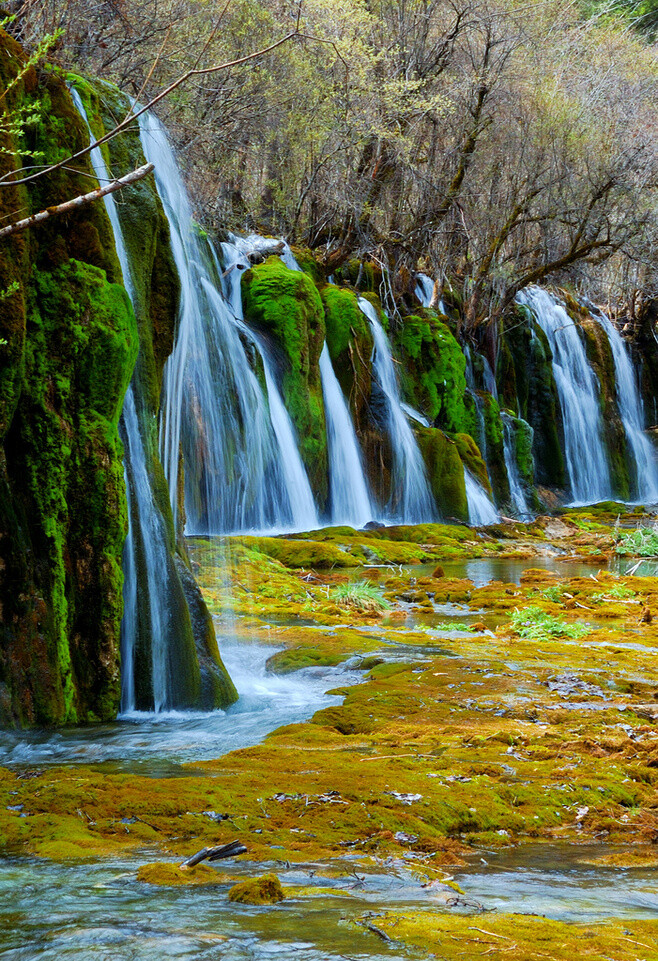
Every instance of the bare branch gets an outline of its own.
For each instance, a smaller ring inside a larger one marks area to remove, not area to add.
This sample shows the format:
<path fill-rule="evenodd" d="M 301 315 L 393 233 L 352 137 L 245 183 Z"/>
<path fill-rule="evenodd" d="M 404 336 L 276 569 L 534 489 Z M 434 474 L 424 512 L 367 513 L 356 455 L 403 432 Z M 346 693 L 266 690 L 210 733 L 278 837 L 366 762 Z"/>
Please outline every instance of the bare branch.
<path fill-rule="evenodd" d="M 43 222 L 53 216 L 65 213 L 95 201 L 139 181 L 151 173 L 154 169 L 154 164 L 148 163 L 138 168 L 126 175 L 106 185 L 88 193 L 74 198 L 56 206 L 50 207 L 26 218 L 0 229 L 0 239 L 25 230 L 37 223 Z"/>

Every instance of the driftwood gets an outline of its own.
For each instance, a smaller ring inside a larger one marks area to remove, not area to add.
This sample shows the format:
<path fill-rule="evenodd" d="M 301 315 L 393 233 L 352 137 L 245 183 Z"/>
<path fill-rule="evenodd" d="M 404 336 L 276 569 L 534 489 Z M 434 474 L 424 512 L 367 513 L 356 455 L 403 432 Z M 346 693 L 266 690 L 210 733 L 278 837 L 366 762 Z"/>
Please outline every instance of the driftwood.
<path fill-rule="evenodd" d="M 148 163 L 136 169 L 128 174 L 90 192 L 72 199 L 56 206 L 50 207 L 21 220 L 0 229 L 0 239 L 24 230 L 53 216 L 68 212 L 77 208 L 95 201 L 124 187 L 132 184 L 144 178 L 154 170 L 154 164 Z"/>
<path fill-rule="evenodd" d="M 234 857 L 247 852 L 247 848 L 239 841 L 234 841 L 217 847 L 207 848 L 205 847 L 189 858 L 180 864 L 180 868 L 190 868 L 206 860 L 211 862 L 226 858 Z"/>

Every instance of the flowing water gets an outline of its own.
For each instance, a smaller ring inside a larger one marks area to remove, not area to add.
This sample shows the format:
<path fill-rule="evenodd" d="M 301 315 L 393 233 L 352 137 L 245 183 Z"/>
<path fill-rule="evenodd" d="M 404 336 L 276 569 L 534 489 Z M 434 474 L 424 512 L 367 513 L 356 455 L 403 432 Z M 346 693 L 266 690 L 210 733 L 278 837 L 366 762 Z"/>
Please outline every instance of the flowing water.
<path fill-rule="evenodd" d="M 322 350 L 319 363 L 326 419 L 329 468 L 330 516 L 332 525 L 345 525 L 360 528 L 373 519 L 374 513 L 370 494 L 364 472 L 362 456 L 348 407 L 333 368 L 326 342 Z"/>
<path fill-rule="evenodd" d="M 157 776 L 184 773 L 180 765 L 219 757 L 226 753 L 259 743 L 270 732 L 281 726 L 306 720 L 321 708 L 341 703 L 342 697 L 326 694 L 332 688 L 348 686 L 361 680 L 363 675 L 342 667 L 320 667 L 304 669 L 289 675 L 271 674 L 267 668 L 267 660 L 280 649 L 274 645 L 225 639 L 221 643 L 222 658 L 239 694 L 239 701 L 226 710 L 207 713 L 171 711 L 155 714 L 132 711 L 122 715 L 117 723 L 46 731 L 0 731 L 0 751 L 5 766 L 22 768 L 66 763 L 110 765 L 112 769 Z"/>
<path fill-rule="evenodd" d="M 185 499 L 188 533 L 223 533 L 250 530 L 299 530 L 317 527 L 316 512 L 290 420 L 281 400 L 272 366 L 262 345 L 234 316 L 238 298 L 232 299 L 233 312 L 222 294 L 212 250 L 194 227 L 190 205 L 172 148 L 158 119 L 147 113 L 140 117 L 141 140 L 146 158 L 155 164 L 157 188 L 170 226 L 172 248 L 181 283 L 181 303 L 175 347 L 165 367 L 161 449 L 174 512 L 177 504 L 179 449 L 182 441 L 185 469 Z M 248 355 L 250 344 L 256 346 L 266 385 L 265 392 L 257 375 L 258 359 Z M 245 255 L 236 248 L 232 267 L 238 280 Z"/>
<path fill-rule="evenodd" d="M 644 410 L 633 365 L 627 348 L 618 330 L 603 313 L 594 316 L 607 334 L 614 360 L 617 404 L 625 432 L 629 450 L 632 456 L 632 462 L 629 466 L 633 485 L 633 497 L 642 503 L 655 503 L 658 499 L 658 460 L 655 449 L 644 430 L 645 423 Z"/>
<path fill-rule="evenodd" d="M 160 711 L 172 706 L 172 673 L 176 668 L 176 639 L 173 635 L 168 611 L 173 572 L 168 562 L 167 531 L 165 521 L 156 504 L 152 487 L 152 479 L 147 466 L 147 453 L 135 399 L 135 388 L 132 384 L 126 393 L 120 426 L 124 449 L 124 467 L 129 526 L 123 557 L 124 579 L 124 612 L 121 631 L 122 688 L 121 711 L 134 710 L 136 703 L 135 674 L 135 660 L 138 638 L 147 639 L 150 648 L 151 690 L 148 695 L 154 709 Z M 137 302 L 131 267 L 114 195 L 108 194 L 103 199 L 111 224 L 125 288 L 136 310 Z M 99 183 L 104 184 L 112 180 L 99 147 L 90 151 L 91 162 Z M 82 101 L 77 91 L 71 87 L 71 96 L 89 131 L 90 139 L 94 139 Z M 140 580 L 147 589 L 140 589 Z"/>
<path fill-rule="evenodd" d="M 500 519 L 486 491 L 476 478 L 464 466 L 464 476 L 469 516 L 469 525 L 480 526 L 497 523 Z"/>
<path fill-rule="evenodd" d="M 500 412 L 503 425 L 503 441 L 505 465 L 510 491 L 510 497 L 512 506 L 516 515 L 522 518 L 530 516 L 530 511 L 518 466 L 512 418 L 505 412 Z"/>
<path fill-rule="evenodd" d="M 608 460 L 603 439 L 599 400 L 600 390 L 598 381 L 588 362 L 584 346 L 577 327 L 564 308 L 546 291 L 533 287 L 518 293 L 518 301 L 530 308 L 548 339 L 553 356 L 553 371 L 559 396 L 564 432 L 565 457 L 573 501 L 582 504 L 611 499 L 612 491 Z"/>
<path fill-rule="evenodd" d="M 392 496 L 387 509 L 388 519 L 407 524 L 430 522 L 436 519 L 438 512 L 430 489 L 422 456 L 402 405 L 390 344 L 373 305 L 364 298 L 359 298 L 358 305 L 369 321 L 374 339 L 373 371 L 383 395 L 386 407 L 386 426 L 390 436 L 393 453 L 393 467 Z"/>

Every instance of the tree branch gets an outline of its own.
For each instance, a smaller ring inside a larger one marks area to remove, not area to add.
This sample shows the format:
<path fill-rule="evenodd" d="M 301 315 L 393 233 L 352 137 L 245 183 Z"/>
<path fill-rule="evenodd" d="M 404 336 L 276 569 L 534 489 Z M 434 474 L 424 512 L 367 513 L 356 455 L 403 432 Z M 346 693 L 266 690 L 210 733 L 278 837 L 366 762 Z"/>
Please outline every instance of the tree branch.
<path fill-rule="evenodd" d="M 50 207 L 19 221 L 0 229 L 0 239 L 25 230 L 37 223 L 93 202 L 124 187 L 135 183 L 150 174 L 154 169 L 154 164 L 148 163 L 134 170 L 126 175 L 88 193 L 74 198 L 56 206 Z"/>

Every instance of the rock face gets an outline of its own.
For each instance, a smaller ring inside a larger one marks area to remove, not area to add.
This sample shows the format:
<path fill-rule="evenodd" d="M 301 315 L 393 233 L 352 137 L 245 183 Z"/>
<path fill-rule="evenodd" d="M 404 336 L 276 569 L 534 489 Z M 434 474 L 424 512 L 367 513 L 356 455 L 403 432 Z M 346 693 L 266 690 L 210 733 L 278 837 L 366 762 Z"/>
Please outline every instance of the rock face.
<path fill-rule="evenodd" d="M 55 218 L 26 233 L 4 241 L 0 251 L 0 335 L 7 343 L 1 347 L 0 438 L 0 717 L 1 723 L 56 724 L 112 718 L 116 713 L 120 690 L 119 640 L 122 605 L 121 553 L 127 527 L 118 421 L 138 351 L 137 325 L 127 294 L 115 281 L 120 278 L 109 222 L 101 205 L 95 204 L 74 211 L 62 222 Z M 47 162 L 84 147 L 87 137 L 64 84 L 56 75 L 31 72 L 11 91 L 12 105 L 33 104 L 39 120 L 25 132 L 26 148 L 42 151 Z M 39 210 L 89 190 L 84 161 L 81 176 L 63 169 L 24 188 L 2 192 L 3 216 L 11 217 L 17 209 Z M 0 32 L 0 76 L 5 88 L 25 56 L 18 45 Z M 16 166 L 14 155 L 0 155 L 2 174 Z"/>
<path fill-rule="evenodd" d="M 0 724 L 50 725 L 113 719 L 120 700 L 120 637 L 123 606 L 122 554 L 127 528 L 122 445 L 118 429 L 124 398 L 135 369 L 141 417 L 151 424 L 150 463 L 164 516 L 168 510 L 168 494 L 157 456 L 156 416 L 163 365 L 172 345 L 177 312 L 178 284 L 168 243 L 167 224 L 152 186 L 143 182 L 122 207 L 134 222 L 128 230 L 138 281 L 138 318 L 121 283 L 111 226 L 102 203 L 89 205 L 3 241 L 0 247 Z M 9 92 L 9 107 L 29 105 L 36 118 L 19 142 L 2 144 L 12 153 L 0 153 L 0 175 L 20 165 L 18 150 L 40 151 L 44 162 L 55 162 L 87 146 L 88 136 L 64 82 L 55 74 L 30 71 Z M 206 706 L 230 703 L 237 696 L 221 665 L 209 615 L 191 575 L 183 583 L 175 564 L 176 542 L 169 510 L 170 564 L 179 585 L 180 643 L 199 661 L 189 608 L 192 603 L 205 670 L 196 669 L 196 703 Z M 77 174 L 63 168 L 28 185 L 3 190 L 0 202 L 6 220 L 54 205 L 88 191 L 93 172 L 85 157 Z M 0 82 L 6 90 L 25 59 L 20 46 L 0 30 Z M 137 137 L 115 141 L 109 160 L 117 168 L 130 169 L 128 151 L 139 151 Z M 101 107 L 90 86 L 84 90 L 91 120 L 102 125 Z"/>

